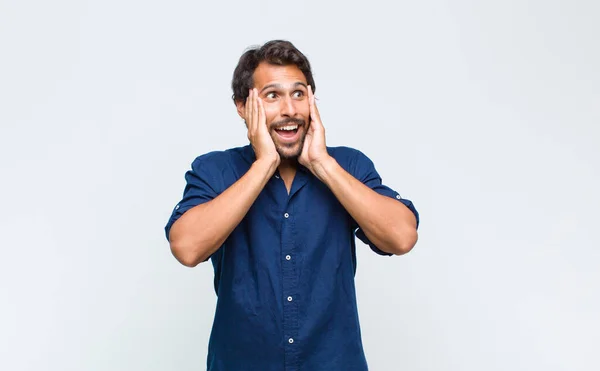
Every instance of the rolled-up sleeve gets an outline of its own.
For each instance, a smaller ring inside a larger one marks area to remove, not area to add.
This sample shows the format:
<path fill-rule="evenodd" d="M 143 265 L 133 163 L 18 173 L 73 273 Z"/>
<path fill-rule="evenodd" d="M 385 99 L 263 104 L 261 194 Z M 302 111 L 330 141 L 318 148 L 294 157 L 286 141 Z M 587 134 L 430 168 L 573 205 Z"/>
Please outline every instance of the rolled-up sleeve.
<path fill-rule="evenodd" d="M 389 197 L 398 201 L 405 205 L 415 216 L 418 229 L 420 221 L 419 213 L 411 200 L 403 198 L 400 193 L 383 184 L 380 176 L 376 170 L 372 161 L 365 155 L 361 152 L 357 150 L 357 156 L 354 163 L 355 177 L 370 188 L 381 195 Z M 382 251 L 369 240 L 358 224 L 354 224 L 356 229 L 355 234 L 362 242 L 366 244 L 375 252 L 380 255 L 392 256 L 393 254 Z"/>
<path fill-rule="evenodd" d="M 210 162 L 207 161 L 206 154 L 195 159 L 191 165 L 191 169 L 186 172 L 185 176 L 186 184 L 184 190 L 182 199 L 175 206 L 165 228 L 166 239 L 169 240 L 169 236 L 170 230 L 174 222 L 178 219 L 188 210 L 196 206 L 214 199 L 218 194 L 214 186 L 216 181 L 207 168 Z"/>

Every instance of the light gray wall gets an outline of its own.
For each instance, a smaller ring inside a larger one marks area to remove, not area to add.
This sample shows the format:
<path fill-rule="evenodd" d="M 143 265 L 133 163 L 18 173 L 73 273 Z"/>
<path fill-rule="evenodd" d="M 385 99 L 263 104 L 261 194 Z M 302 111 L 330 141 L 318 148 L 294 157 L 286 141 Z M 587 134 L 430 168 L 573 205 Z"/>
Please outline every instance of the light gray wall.
<path fill-rule="evenodd" d="M 365 349 L 372 370 L 494 371 L 499 370 L 598 370 L 600 337 L 600 238 L 598 232 L 600 201 L 600 50 L 600 4 L 596 1 L 418 1 L 318 2 L 243 1 L 229 2 L 112 0 L 0 1 L 0 289 L 0 370 L 141 370 L 203 370 L 215 302 L 210 264 L 191 269 L 179 265 L 171 255 L 162 229 L 184 186 L 183 175 L 197 154 L 247 143 L 245 129 L 230 100 L 230 79 L 237 60 L 247 46 L 276 38 L 288 38 L 309 56 L 314 68 L 319 105 L 330 145 L 356 146 L 372 158 L 386 183 L 414 201 L 423 216 L 418 246 L 407 256 L 382 259 L 360 244 L 357 283 Z"/>

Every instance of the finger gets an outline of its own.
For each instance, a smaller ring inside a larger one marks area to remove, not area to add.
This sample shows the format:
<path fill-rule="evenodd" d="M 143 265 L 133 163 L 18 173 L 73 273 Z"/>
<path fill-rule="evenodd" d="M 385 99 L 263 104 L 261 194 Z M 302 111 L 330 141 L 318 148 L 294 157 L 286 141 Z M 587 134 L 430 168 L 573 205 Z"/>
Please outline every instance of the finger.
<path fill-rule="evenodd" d="M 315 118 L 316 119 L 314 120 L 318 122 L 318 126 L 321 128 L 323 128 L 322 120 L 321 120 L 319 111 L 316 105 L 317 104 L 313 104 L 313 109 Z"/>
<path fill-rule="evenodd" d="M 249 93 L 247 99 L 246 97 L 246 102 L 244 108 L 244 112 L 245 116 L 244 118 L 249 130 L 251 127 L 251 123 L 249 117 L 249 111 L 251 104 L 251 91 L 249 88 Z"/>
<path fill-rule="evenodd" d="M 310 114 L 312 121 L 314 121 L 318 127 L 323 127 L 321 121 L 319 112 L 315 102 L 315 97 L 312 91 L 312 87 L 310 85 L 308 86 L 309 90 L 309 104 Z"/>
<path fill-rule="evenodd" d="M 253 89 L 252 113 L 254 124 L 254 129 L 257 130 L 259 122 L 258 121 L 258 97 L 257 90 Z"/>
<path fill-rule="evenodd" d="M 266 116 L 262 99 L 258 98 L 259 113 L 258 114 L 258 124 L 260 127 L 264 127 L 265 130 L 266 128 Z"/>
<path fill-rule="evenodd" d="M 316 109 L 315 99 L 314 94 L 312 90 L 312 88 L 309 84 L 308 88 L 309 92 L 309 106 L 311 117 L 314 120 L 318 119 Z"/>
<path fill-rule="evenodd" d="M 309 110 L 309 114 L 310 118 L 308 127 L 307 134 L 312 133 L 314 131 L 314 127 L 313 123 L 314 119 L 313 112 L 313 104 L 314 96 L 311 85 L 308 85 L 308 90 Z"/>
<path fill-rule="evenodd" d="M 249 105 L 248 109 L 250 126 L 252 133 L 254 133 L 256 129 L 255 117 L 254 112 L 254 106 L 255 96 L 254 89 L 250 89 L 249 101 Z"/>

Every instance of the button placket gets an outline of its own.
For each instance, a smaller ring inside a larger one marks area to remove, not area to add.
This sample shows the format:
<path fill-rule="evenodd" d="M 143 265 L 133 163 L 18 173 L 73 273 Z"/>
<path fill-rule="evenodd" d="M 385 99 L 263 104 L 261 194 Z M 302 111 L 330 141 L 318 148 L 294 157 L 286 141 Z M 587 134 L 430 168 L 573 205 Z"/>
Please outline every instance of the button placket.
<path fill-rule="evenodd" d="M 294 211 L 293 204 L 289 201 L 294 197 L 288 197 L 288 201 L 280 212 L 282 211 L 281 227 L 282 245 L 281 255 L 282 259 L 283 299 L 283 332 L 285 335 L 284 340 L 289 344 L 285 351 L 286 364 L 285 369 L 296 370 L 298 363 L 298 355 L 296 346 L 291 346 L 295 341 L 298 334 L 298 301 L 296 295 L 298 287 L 298 281 L 295 252 L 297 242 L 295 236 L 295 221 L 292 215 Z"/>

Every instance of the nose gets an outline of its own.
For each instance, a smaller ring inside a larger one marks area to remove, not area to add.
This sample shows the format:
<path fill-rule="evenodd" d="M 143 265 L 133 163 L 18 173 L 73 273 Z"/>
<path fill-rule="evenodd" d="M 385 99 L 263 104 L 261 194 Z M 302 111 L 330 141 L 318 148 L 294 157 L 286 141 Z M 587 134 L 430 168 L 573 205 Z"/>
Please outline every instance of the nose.
<path fill-rule="evenodd" d="M 282 116 L 293 117 L 296 115 L 296 109 L 294 100 L 290 97 L 288 96 L 281 100 L 281 105 L 280 109 L 281 113 Z"/>

